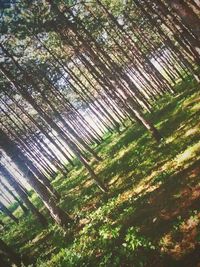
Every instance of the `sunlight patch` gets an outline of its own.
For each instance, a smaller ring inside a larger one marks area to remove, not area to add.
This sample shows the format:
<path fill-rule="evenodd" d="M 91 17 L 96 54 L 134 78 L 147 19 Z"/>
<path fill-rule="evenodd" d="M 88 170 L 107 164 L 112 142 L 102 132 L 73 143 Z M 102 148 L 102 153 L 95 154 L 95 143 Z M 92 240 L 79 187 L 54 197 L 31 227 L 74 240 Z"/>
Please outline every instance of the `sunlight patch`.
<path fill-rule="evenodd" d="M 196 103 L 191 109 L 192 111 L 196 111 L 200 110 L 200 102 L 198 103 Z"/>
<path fill-rule="evenodd" d="M 200 152 L 200 142 L 198 142 L 198 143 L 192 146 L 187 149 L 182 153 L 177 156 L 175 160 L 178 165 L 183 163 L 191 159 L 196 156 L 197 153 Z"/>
<path fill-rule="evenodd" d="M 197 95 L 195 94 L 191 97 L 185 101 L 184 100 L 183 107 L 193 106 L 191 105 L 195 104 L 195 106 L 197 102 L 197 105 L 200 101 L 200 97 L 198 95 L 200 94 L 198 93 Z"/>
<path fill-rule="evenodd" d="M 200 124 L 198 125 L 197 126 L 186 131 L 185 136 L 187 137 L 191 135 L 194 135 L 200 133 L 199 128 L 200 130 Z"/>
<path fill-rule="evenodd" d="M 173 142 L 176 138 L 175 136 L 170 136 L 170 137 L 166 139 L 165 143 L 168 144 Z"/>

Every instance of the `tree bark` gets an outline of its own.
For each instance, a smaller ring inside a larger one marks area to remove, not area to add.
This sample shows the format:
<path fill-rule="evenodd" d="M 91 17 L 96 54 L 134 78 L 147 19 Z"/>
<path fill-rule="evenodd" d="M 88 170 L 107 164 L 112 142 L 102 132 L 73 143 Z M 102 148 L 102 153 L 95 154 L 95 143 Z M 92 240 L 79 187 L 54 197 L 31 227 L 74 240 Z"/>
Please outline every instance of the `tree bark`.
<path fill-rule="evenodd" d="M 24 206 L 21 200 L 13 193 L 11 189 L 9 189 L 7 185 L 2 181 L 0 181 L 0 185 L 1 183 L 2 185 L 6 191 L 10 194 L 19 205 L 25 214 L 29 213 L 28 212 L 28 209 Z M 0 174 L 1 172 L 1 162 L 0 164 Z"/>
<path fill-rule="evenodd" d="M 17 181 L 11 173 L 5 166 L 0 163 L 0 173 L 3 175 L 10 185 L 10 186 L 14 188 L 15 190 L 19 195 L 26 205 L 30 210 L 36 217 L 42 226 L 46 224 L 46 220 L 42 213 L 37 209 L 29 199 L 27 194 L 26 194 L 18 183 Z"/>
<path fill-rule="evenodd" d="M 0 210 L 11 219 L 16 223 L 20 222 L 19 221 L 18 218 L 16 218 L 8 208 L 0 201 Z"/>
<path fill-rule="evenodd" d="M 22 263 L 20 255 L 19 255 L 15 252 L 14 252 L 12 248 L 5 243 L 1 238 L 0 241 L 0 249 L 4 254 L 8 256 L 9 260 L 17 266 L 21 266 Z"/>
<path fill-rule="evenodd" d="M 45 186 L 38 180 L 32 171 L 27 165 L 28 159 L 21 151 L 17 146 L 7 135 L 4 131 L 0 129 L 0 146 L 13 161 L 21 171 L 23 174 L 24 172 L 24 177 L 32 187 L 38 194 L 41 199 L 50 213 L 52 217 L 56 222 L 57 223 L 63 227 L 68 226 L 68 224 L 72 221 L 71 217 L 60 208 L 52 197 L 52 196 Z M 47 224 L 47 221 L 44 221 L 44 224 Z"/>

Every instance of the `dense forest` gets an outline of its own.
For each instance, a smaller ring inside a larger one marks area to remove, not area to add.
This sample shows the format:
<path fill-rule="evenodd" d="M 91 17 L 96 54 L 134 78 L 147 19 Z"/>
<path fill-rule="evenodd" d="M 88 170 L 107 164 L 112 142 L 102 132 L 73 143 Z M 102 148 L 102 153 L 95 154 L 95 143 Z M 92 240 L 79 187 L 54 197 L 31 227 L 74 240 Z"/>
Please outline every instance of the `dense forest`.
<path fill-rule="evenodd" d="M 53 267 L 93 266 L 140 267 L 200 267 L 200 89 L 200 0 L 194 0 L 30 0 L 0 0 L 0 221 L 0 267 L 20 266 Z"/>

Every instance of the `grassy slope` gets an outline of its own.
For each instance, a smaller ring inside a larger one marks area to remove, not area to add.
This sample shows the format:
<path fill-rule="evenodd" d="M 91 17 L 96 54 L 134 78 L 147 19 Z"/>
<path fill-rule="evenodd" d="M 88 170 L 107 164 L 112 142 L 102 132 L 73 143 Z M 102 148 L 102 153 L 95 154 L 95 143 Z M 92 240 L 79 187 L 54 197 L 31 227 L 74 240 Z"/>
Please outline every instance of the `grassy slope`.
<path fill-rule="evenodd" d="M 154 142 L 145 130 L 137 125 L 131 125 L 119 135 L 115 134 L 107 137 L 102 145 L 96 148 L 104 159 L 101 163 L 92 162 L 97 173 L 109 185 L 110 191 L 107 195 L 103 195 L 91 182 L 85 170 L 80 165 L 66 177 L 58 176 L 53 183 L 62 195 L 61 206 L 72 214 L 77 222 L 70 229 L 65 232 L 51 222 L 49 229 L 41 229 L 31 216 L 21 219 L 20 225 L 11 225 L 4 235 L 4 239 L 19 250 L 22 254 L 28 256 L 27 262 L 37 262 L 37 266 L 43 267 L 66 266 L 134 266 L 153 266 L 166 266 L 195 267 L 200 260 L 198 249 L 200 245 L 200 133 L 200 98 L 199 87 L 193 82 L 189 81 L 177 87 L 177 92 L 175 96 L 166 95 L 155 105 L 153 114 L 148 115 L 161 131 L 164 141 L 159 145 Z M 42 208 L 40 201 L 33 195 L 34 202 Z"/>

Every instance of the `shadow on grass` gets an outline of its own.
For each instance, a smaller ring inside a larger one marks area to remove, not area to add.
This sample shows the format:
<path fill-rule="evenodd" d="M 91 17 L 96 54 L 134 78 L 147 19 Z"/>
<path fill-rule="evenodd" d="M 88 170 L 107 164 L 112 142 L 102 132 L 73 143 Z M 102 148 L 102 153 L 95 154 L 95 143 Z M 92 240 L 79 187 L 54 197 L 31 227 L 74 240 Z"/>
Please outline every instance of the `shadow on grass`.
<path fill-rule="evenodd" d="M 147 259 L 148 266 L 161 267 L 177 266 L 182 267 L 193 267 L 198 261 L 198 242 L 194 240 L 196 235 L 192 235 L 193 240 L 188 240 L 188 232 L 182 230 L 183 226 L 191 227 L 190 216 L 194 217 L 196 222 L 193 226 L 192 231 L 196 229 L 200 204 L 199 171 L 200 162 L 195 155 L 189 153 L 187 149 L 198 143 L 200 139 L 199 132 L 196 125 L 199 119 L 199 110 L 191 110 L 196 101 L 187 101 L 196 93 L 196 89 L 187 90 L 190 80 L 183 85 L 177 85 L 177 96 L 165 95 L 155 106 L 155 111 L 151 114 L 145 114 L 159 129 L 164 137 L 164 141 L 159 145 L 155 142 L 142 126 L 129 123 L 129 127 L 119 135 L 115 134 L 108 136 L 101 145 L 95 149 L 100 155 L 104 157 L 103 161 L 98 163 L 93 161 L 93 167 L 98 175 L 105 183 L 110 185 L 110 192 L 106 195 L 102 194 L 79 163 L 66 177 L 60 175 L 52 183 L 62 195 L 61 207 L 70 213 L 79 222 L 73 225 L 67 234 L 63 232 L 52 224 L 49 230 L 44 231 L 40 229 L 33 218 L 28 217 L 17 226 L 12 226 L 5 237 L 11 245 L 22 246 L 22 253 L 29 254 L 34 258 L 40 257 L 40 259 L 45 261 L 53 255 L 74 244 L 74 240 L 83 238 L 85 249 L 89 246 L 88 251 L 92 248 L 92 254 L 82 255 L 82 263 L 87 262 L 98 265 L 98 263 L 103 256 L 110 257 L 114 260 L 118 255 L 127 234 L 127 229 L 133 226 L 139 228 L 140 233 L 145 239 L 150 240 L 155 245 L 155 250 L 144 247 L 140 247 L 135 256 Z M 120 226 L 119 237 L 113 240 L 102 241 L 99 231 L 102 227 L 110 227 Z M 120 257 L 120 266 L 131 266 L 133 258 L 127 259 L 125 252 Z M 174 167 L 174 163 L 185 151 L 189 154 L 188 161 L 181 161 L 180 166 Z M 87 227 L 89 222 L 91 226 L 89 234 L 79 233 Z M 38 207 L 42 208 L 41 202 L 33 196 L 34 202 Z M 189 254 L 193 257 L 193 261 L 189 262 Z M 86 221 L 79 225 L 80 220 Z M 191 249 L 189 244 L 194 244 Z M 31 234 L 29 229 L 33 229 Z M 196 84 L 191 85 L 195 88 Z"/>

